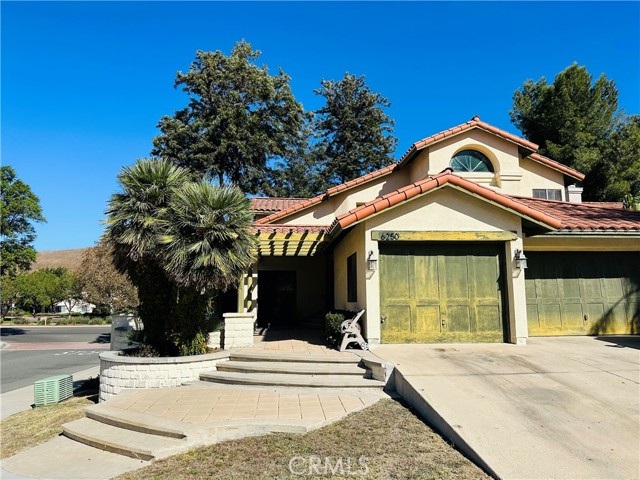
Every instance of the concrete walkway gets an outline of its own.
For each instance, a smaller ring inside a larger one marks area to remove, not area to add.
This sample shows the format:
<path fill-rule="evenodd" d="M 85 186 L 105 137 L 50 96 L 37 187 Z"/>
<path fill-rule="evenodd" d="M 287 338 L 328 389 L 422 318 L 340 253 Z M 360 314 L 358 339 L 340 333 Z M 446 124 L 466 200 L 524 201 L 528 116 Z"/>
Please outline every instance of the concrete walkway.
<path fill-rule="evenodd" d="M 375 347 L 374 353 L 396 365 L 396 390 L 458 446 L 486 464 L 501 479 L 640 479 L 640 337 L 623 337 L 575 337 L 531 338 L 527 346 L 496 344 L 382 345 Z"/>
<path fill-rule="evenodd" d="M 304 432 L 324 426 L 370 405 L 387 396 L 383 391 L 367 389 L 308 388 L 234 385 L 224 385 L 205 382 L 197 382 L 182 387 L 144 390 L 126 390 L 108 401 L 88 408 L 93 417 L 114 418 L 125 424 L 135 424 L 137 431 L 171 430 L 184 433 L 187 439 L 195 439 L 185 447 L 191 448 L 233 438 L 277 432 Z M 57 437 L 47 443 L 3 460 L 2 478 L 61 479 L 78 479 L 105 480 L 121 473 L 143 467 L 149 462 L 99 450 L 63 437 Z M 254 347 L 241 351 L 293 354 L 315 356 L 321 355 L 354 357 L 352 353 L 340 353 L 303 338 L 290 338 L 271 335 L 268 339 L 257 338 Z M 31 388 L 29 400 L 30 405 L 33 393 Z M 23 394 L 22 405 L 27 400 Z"/>

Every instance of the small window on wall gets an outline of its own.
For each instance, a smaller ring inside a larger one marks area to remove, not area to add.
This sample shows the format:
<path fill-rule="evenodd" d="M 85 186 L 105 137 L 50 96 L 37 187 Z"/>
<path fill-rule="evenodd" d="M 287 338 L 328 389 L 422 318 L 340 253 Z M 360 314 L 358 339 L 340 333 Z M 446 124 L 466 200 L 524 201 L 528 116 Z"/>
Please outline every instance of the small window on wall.
<path fill-rule="evenodd" d="M 475 150 L 463 150 L 456 154 L 451 160 L 450 165 L 454 172 L 494 172 L 493 166 L 490 160 L 483 154 Z"/>
<path fill-rule="evenodd" d="M 357 302 L 357 257 L 356 252 L 347 258 L 347 302 Z"/>
<path fill-rule="evenodd" d="M 536 198 L 552 200 L 557 200 L 562 201 L 562 194 L 560 189 L 533 189 L 533 197 Z"/>

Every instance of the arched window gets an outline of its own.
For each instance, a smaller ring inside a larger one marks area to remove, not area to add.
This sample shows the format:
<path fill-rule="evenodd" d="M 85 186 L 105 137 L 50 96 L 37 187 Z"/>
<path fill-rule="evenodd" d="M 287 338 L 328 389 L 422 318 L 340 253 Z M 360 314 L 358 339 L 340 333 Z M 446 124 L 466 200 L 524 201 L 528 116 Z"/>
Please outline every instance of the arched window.
<path fill-rule="evenodd" d="M 489 159 L 483 154 L 475 150 L 463 150 L 456 154 L 451 160 L 450 165 L 453 170 L 457 172 L 494 172 L 493 166 Z"/>

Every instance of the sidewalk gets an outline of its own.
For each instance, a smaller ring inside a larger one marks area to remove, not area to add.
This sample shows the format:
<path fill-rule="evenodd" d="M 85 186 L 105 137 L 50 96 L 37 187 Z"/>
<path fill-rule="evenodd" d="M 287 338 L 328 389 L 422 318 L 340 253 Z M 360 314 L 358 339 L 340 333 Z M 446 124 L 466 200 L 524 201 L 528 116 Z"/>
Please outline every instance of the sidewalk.
<path fill-rule="evenodd" d="M 29 386 L 7 392 L 0 395 L 0 418 L 4 419 L 9 416 L 19 412 L 31 409 L 34 399 L 34 386 Z M 78 386 L 80 382 L 88 379 L 97 377 L 99 373 L 99 366 L 96 366 L 73 374 L 74 388 Z"/>
<path fill-rule="evenodd" d="M 0 409 L 1 413 L 0 418 L 4 419 L 14 414 L 31 409 L 34 401 L 34 390 L 33 386 L 29 386 L 0 394 Z M 99 373 L 99 366 L 96 366 L 73 374 L 74 388 L 81 382 L 93 377 L 94 379 Z M 32 477 L 23 476 L 4 469 L 0 467 L 0 478 L 3 480 L 31 480 Z M 0 342 L 0 348 L 4 348 L 7 344 L 4 342 Z"/>

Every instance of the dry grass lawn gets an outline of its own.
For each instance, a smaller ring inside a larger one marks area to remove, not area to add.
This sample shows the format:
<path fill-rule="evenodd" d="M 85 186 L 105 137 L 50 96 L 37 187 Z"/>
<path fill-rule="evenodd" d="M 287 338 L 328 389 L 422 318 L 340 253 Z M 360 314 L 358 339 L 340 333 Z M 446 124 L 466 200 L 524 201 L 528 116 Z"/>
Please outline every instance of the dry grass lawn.
<path fill-rule="evenodd" d="M 489 479 L 486 474 L 451 446 L 402 404 L 392 400 L 384 400 L 339 422 L 303 435 L 281 434 L 249 438 L 217 444 L 158 461 L 145 468 L 120 476 L 118 480 L 164 479 L 219 479 L 223 480 L 244 479 L 353 478 L 382 479 Z M 359 459 L 366 465 L 366 469 L 360 464 Z"/>
<path fill-rule="evenodd" d="M 80 396 L 71 398 L 59 404 L 49 405 L 14 414 L 0 422 L 1 439 L 0 444 L 0 458 L 6 458 L 45 442 L 58 435 L 62 432 L 61 425 L 80 418 L 84 417 L 84 408 L 95 403 L 90 396 Z"/>
<path fill-rule="evenodd" d="M 83 253 L 88 249 L 82 248 L 80 249 L 54 250 L 37 252 L 36 260 L 30 269 L 34 271 L 45 268 L 55 268 L 64 267 L 71 271 L 77 271 L 81 263 Z"/>

